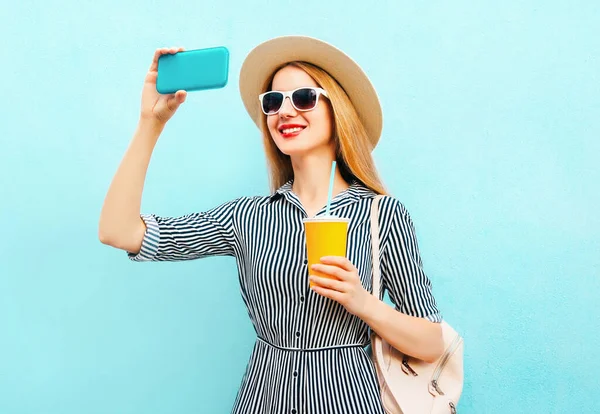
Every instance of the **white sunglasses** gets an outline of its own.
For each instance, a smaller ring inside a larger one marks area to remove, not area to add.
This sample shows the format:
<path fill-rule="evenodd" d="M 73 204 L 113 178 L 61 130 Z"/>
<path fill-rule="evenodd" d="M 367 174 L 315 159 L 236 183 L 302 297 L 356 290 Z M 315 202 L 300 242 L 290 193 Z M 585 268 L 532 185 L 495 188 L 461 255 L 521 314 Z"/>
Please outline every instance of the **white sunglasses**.
<path fill-rule="evenodd" d="M 302 87 L 294 90 L 285 92 L 281 91 L 269 91 L 259 95 L 259 100 L 261 104 L 261 109 L 265 115 L 273 115 L 278 113 L 283 105 L 286 97 L 289 97 L 292 105 L 297 111 L 309 111 L 314 109 L 318 103 L 320 95 L 323 95 L 328 98 L 327 92 L 324 89 L 315 87 Z"/>

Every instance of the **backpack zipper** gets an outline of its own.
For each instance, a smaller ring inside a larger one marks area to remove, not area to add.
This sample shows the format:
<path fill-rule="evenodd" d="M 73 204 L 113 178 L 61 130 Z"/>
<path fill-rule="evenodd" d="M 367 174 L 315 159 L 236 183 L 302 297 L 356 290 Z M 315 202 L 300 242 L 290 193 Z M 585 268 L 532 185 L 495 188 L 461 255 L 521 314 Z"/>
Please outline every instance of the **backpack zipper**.
<path fill-rule="evenodd" d="M 444 368 L 451 356 L 455 351 L 458 347 L 460 345 L 461 339 L 460 335 L 457 335 L 443 356 L 435 371 L 431 381 L 431 385 L 436 391 L 440 395 L 445 395 L 439 387 L 437 382 Z"/>
<path fill-rule="evenodd" d="M 409 364 L 408 362 L 408 358 L 405 354 L 402 361 L 403 369 L 403 370 L 406 374 L 410 374 L 414 376 L 418 376 L 418 375 Z"/>

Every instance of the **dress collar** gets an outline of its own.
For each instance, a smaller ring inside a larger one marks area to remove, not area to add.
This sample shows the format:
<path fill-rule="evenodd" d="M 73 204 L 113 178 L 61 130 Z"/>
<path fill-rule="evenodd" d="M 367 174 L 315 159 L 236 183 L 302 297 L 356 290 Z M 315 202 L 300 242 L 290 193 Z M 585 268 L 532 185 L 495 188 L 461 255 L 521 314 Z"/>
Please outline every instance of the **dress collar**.
<path fill-rule="evenodd" d="M 350 184 L 348 188 L 334 197 L 331 207 L 332 210 L 358 201 L 365 198 L 372 198 L 376 196 L 375 192 L 357 180 L 355 179 Z M 272 202 L 282 197 L 295 204 L 301 205 L 297 196 L 292 190 L 293 180 L 290 180 L 275 191 L 269 198 L 269 202 Z"/>

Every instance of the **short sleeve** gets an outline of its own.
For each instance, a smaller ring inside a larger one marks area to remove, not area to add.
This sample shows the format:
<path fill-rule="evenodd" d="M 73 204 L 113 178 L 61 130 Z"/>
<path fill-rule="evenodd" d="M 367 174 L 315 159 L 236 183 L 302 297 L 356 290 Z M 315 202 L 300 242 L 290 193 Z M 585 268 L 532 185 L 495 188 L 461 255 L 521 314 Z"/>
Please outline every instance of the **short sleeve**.
<path fill-rule="evenodd" d="M 389 230 L 385 246 L 381 256 L 382 286 L 388 291 L 390 298 L 398 310 L 411 316 L 424 318 L 434 322 L 441 322 L 442 318 L 433 295 L 431 283 L 424 271 L 419 251 L 418 244 L 413 223 L 408 212 L 398 201 L 391 203 Z"/>
<path fill-rule="evenodd" d="M 178 217 L 162 217 L 152 214 L 144 214 L 140 216 L 146 225 L 146 230 L 140 251 L 136 254 L 128 252 L 128 257 L 133 261 L 177 261 L 197 259 L 210 256 L 236 256 L 236 240 L 234 228 L 234 216 L 237 199 L 216 207 L 205 212 L 193 213 Z"/>

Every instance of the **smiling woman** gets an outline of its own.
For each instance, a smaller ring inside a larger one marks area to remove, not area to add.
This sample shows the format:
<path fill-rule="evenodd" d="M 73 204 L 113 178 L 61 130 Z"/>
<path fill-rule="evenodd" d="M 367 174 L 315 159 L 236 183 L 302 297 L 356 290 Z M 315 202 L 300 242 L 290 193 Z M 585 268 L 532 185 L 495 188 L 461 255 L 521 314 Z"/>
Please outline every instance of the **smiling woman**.
<path fill-rule="evenodd" d="M 298 127 L 305 128 L 312 117 L 315 123 L 313 127 L 315 142 L 319 142 L 319 136 L 324 136 L 329 145 L 333 145 L 340 174 L 345 181 L 349 182 L 356 177 L 368 187 L 380 194 L 387 193 L 377 174 L 371 154 L 374 146 L 348 96 L 336 80 L 324 70 L 310 63 L 297 61 L 284 64 L 281 68 L 277 68 L 267 80 L 264 89 L 268 91 L 277 90 L 294 90 L 294 85 L 299 88 L 311 87 L 315 92 L 302 95 L 296 92 L 296 99 L 299 105 L 294 104 L 294 95 L 288 96 L 290 104 L 286 105 L 287 98 L 280 94 L 275 103 L 279 103 L 280 121 L 272 116 L 263 117 L 260 122 L 265 150 L 269 160 L 272 191 L 293 178 L 294 172 L 291 163 L 291 154 L 286 151 L 293 151 L 294 145 L 279 145 L 276 137 L 288 138 L 274 129 L 284 126 L 295 127 L 289 120 L 294 118 L 295 112 L 306 121 Z M 313 106 L 307 105 L 303 111 L 301 104 L 303 98 L 310 102 L 314 102 Z M 324 95 L 326 99 L 319 100 L 319 95 Z M 307 136 L 304 142 L 312 142 Z M 265 104 L 261 106 L 265 113 Z M 276 113 L 266 113 L 273 116 Z M 300 143 L 295 145 L 302 147 Z M 262 96 L 269 94 L 265 92 Z"/>
<path fill-rule="evenodd" d="M 419 360 L 434 361 L 442 355 L 441 318 L 428 278 L 424 273 L 411 217 L 400 201 L 386 194 L 371 155 L 380 137 L 382 122 L 381 110 L 375 90 L 359 66 L 341 51 L 324 42 L 309 37 L 293 36 L 273 39 L 256 47 L 247 57 L 240 73 L 240 89 L 245 108 L 262 132 L 270 171 L 272 191 L 269 196 L 241 197 L 206 211 L 179 217 L 162 217 L 152 214 L 140 214 L 141 194 L 150 157 L 163 127 L 186 98 L 183 90 L 167 96 L 156 94 L 156 60 L 163 53 L 174 53 L 177 49 L 157 51 L 146 80 L 142 97 L 142 114 L 138 129 L 106 196 L 101 215 L 99 231 L 101 242 L 125 250 L 132 261 L 180 261 L 222 255 L 235 257 L 239 265 L 241 292 L 258 337 L 233 408 L 233 413 L 279 413 L 384 414 L 375 368 L 364 348 L 369 344 L 372 330 L 398 350 Z M 349 220 L 346 257 L 326 257 L 314 268 L 329 278 L 312 278 L 309 286 L 304 218 L 325 216 L 329 173 L 334 160 L 332 215 Z M 370 222 L 372 202 L 379 193 L 384 195 L 379 204 L 381 289 L 379 297 L 373 296 L 373 263 Z M 389 293 L 394 309 L 381 300 L 385 290 Z"/>

